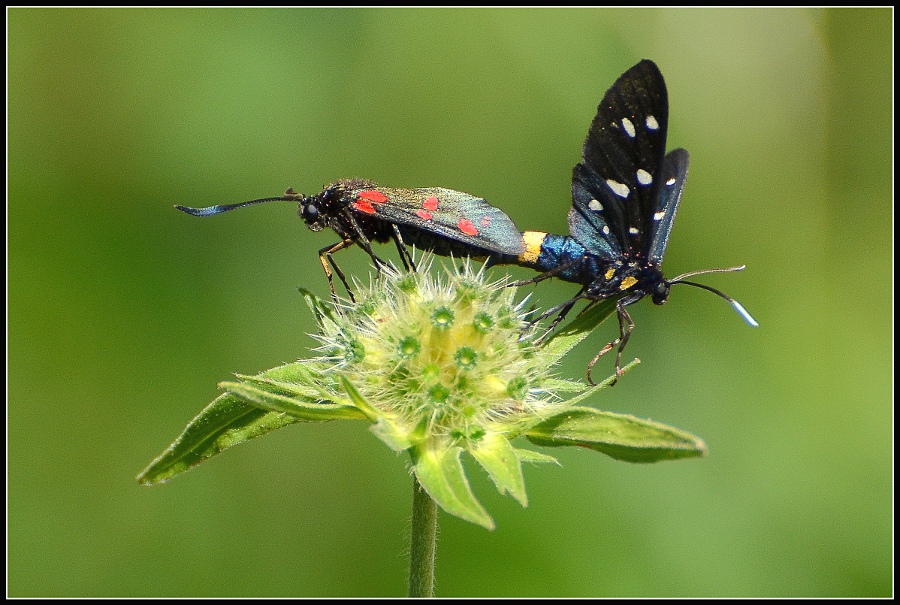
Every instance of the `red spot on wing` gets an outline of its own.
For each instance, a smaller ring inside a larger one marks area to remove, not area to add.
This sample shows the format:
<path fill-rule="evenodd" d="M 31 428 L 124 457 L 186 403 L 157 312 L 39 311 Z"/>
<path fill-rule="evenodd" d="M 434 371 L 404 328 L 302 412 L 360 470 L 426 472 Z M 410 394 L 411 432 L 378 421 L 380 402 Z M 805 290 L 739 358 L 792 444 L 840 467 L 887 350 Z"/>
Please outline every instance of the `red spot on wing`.
<path fill-rule="evenodd" d="M 377 212 L 372 203 L 380 204 L 385 202 L 389 199 L 386 195 L 376 190 L 365 190 L 357 193 L 357 199 L 352 205 L 352 207 L 360 212 L 368 214 L 376 214 Z"/>
<path fill-rule="evenodd" d="M 363 199 L 372 202 L 379 203 L 383 203 L 388 200 L 388 197 L 384 194 L 376 190 L 364 190 L 357 195 L 358 199 Z"/>
<path fill-rule="evenodd" d="M 357 201 L 352 204 L 352 206 L 354 209 L 367 214 L 376 214 L 376 210 L 369 201 Z"/>
<path fill-rule="evenodd" d="M 419 210 L 416 212 L 417 216 L 418 216 L 424 220 L 429 221 L 433 219 L 433 214 L 430 212 L 426 210 Z"/>
<path fill-rule="evenodd" d="M 489 227 L 491 223 L 491 218 L 487 216 L 483 216 L 480 222 L 482 227 Z"/>
<path fill-rule="evenodd" d="M 459 221 L 458 226 L 459 230 L 468 235 L 473 236 L 477 236 L 479 232 L 473 223 L 467 219 L 464 218 Z"/>
<path fill-rule="evenodd" d="M 432 196 L 425 199 L 422 205 L 424 209 L 431 211 L 435 211 L 438 209 L 439 201 L 437 197 Z"/>

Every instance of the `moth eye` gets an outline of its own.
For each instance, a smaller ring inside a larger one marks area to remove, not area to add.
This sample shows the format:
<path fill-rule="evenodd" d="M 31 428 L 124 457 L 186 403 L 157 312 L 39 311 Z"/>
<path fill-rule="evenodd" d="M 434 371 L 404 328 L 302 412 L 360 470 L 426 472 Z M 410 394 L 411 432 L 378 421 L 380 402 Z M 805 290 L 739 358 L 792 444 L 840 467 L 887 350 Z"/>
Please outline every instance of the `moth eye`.
<path fill-rule="evenodd" d="M 302 217 L 306 222 L 311 223 L 317 222 L 319 218 L 319 212 L 317 207 L 312 204 L 308 204 L 303 207 L 302 212 Z"/>

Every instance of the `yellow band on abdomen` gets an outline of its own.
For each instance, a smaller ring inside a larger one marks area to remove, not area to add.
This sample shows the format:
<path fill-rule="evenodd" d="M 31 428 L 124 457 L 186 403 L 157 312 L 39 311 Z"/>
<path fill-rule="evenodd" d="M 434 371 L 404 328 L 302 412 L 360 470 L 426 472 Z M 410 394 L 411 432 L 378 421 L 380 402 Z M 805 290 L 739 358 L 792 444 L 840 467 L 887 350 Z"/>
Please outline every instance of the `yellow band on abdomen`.
<path fill-rule="evenodd" d="M 519 262 L 529 265 L 535 264 L 540 254 L 543 242 L 547 234 L 546 232 L 530 231 L 526 231 L 522 233 L 525 246 L 525 250 L 518 257 Z"/>

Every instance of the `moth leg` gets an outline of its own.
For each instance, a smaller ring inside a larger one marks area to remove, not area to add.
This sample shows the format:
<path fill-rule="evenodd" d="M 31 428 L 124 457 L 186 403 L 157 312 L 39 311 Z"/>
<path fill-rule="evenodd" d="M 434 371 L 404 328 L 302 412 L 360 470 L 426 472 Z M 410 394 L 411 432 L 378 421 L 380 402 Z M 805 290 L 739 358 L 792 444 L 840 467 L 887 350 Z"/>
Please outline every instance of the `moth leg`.
<path fill-rule="evenodd" d="M 615 374 L 610 386 L 614 386 L 617 382 L 618 378 L 621 373 L 620 364 L 622 352 L 626 345 L 634 328 L 634 323 L 625 307 L 641 299 L 643 294 L 637 296 L 633 295 L 624 297 L 619 300 L 616 305 L 617 313 L 620 329 L 620 337 L 604 346 L 595 356 L 588 365 L 587 370 L 587 380 L 592 385 L 596 385 L 591 376 L 592 369 L 599 359 L 618 345 L 615 366 Z"/>
<path fill-rule="evenodd" d="M 345 210 L 344 215 L 347 221 L 351 224 L 354 241 L 370 256 L 379 275 L 382 267 L 388 267 L 387 263 L 378 257 L 372 248 L 370 241 L 353 215 L 349 211 Z"/>
<path fill-rule="evenodd" d="M 530 279 L 509 283 L 508 286 L 513 286 L 518 287 L 538 283 L 542 281 L 553 277 L 563 271 L 573 266 L 577 263 L 582 261 L 584 257 L 578 257 L 555 267 Z M 557 312 L 553 311 L 547 315 Z"/>
<path fill-rule="evenodd" d="M 333 259 L 332 254 L 351 246 L 354 244 L 354 240 L 347 238 L 333 245 L 325 247 L 319 251 L 319 258 L 327 277 L 333 301 L 337 302 L 337 297 L 334 286 L 332 273 L 328 265 L 331 265 L 346 289 L 352 302 L 356 302 L 353 293 L 342 271 Z"/>
<path fill-rule="evenodd" d="M 406 270 L 409 272 L 416 272 L 416 267 L 408 248 L 403 241 L 398 225 L 392 223 L 393 234 L 392 238 L 396 245 L 402 261 Z"/>
<path fill-rule="evenodd" d="M 560 322 L 564 319 L 574 306 L 577 301 L 583 299 L 584 287 L 576 296 L 569 300 L 552 308 L 548 311 L 543 313 L 531 322 L 533 324 L 557 312 L 557 315 L 544 332 L 537 340 L 535 344 L 541 345 L 553 331 Z"/>
<path fill-rule="evenodd" d="M 583 288 L 576 296 L 543 312 L 538 316 L 530 321 L 529 324 L 534 324 L 548 317 L 557 313 L 567 313 L 578 300 L 589 298 L 583 294 L 584 290 Z M 558 323 L 555 319 L 553 323 Z"/>

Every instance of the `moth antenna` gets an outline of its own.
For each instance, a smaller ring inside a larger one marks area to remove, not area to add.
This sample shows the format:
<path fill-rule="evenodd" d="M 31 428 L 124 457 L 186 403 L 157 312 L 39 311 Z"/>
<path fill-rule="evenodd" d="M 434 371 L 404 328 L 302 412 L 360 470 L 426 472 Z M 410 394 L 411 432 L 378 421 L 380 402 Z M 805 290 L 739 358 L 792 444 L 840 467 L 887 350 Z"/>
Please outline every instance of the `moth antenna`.
<path fill-rule="evenodd" d="M 742 265 L 737 267 L 707 269 L 694 271 L 682 274 L 669 281 L 670 284 L 681 282 L 685 278 L 708 273 L 714 273 L 735 272 L 744 270 L 747 265 Z"/>
<path fill-rule="evenodd" d="M 716 289 L 706 285 L 681 279 L 686 276 L 694 275 L 702 273 L 727 272 L 731 271 L 742 270 L 744 266 L 726 269 L 715 269 L 699 271 L 685 274 L 667 282 L 671 285 L 677 284 L 685 284 L 694 286 L 711 292 L 728 301 L 747 323 L 753 327 L 759 327 L 758 323 L 738 301 L 731 297 Z"/>
<path fill-rule="evenodd" d="M 177 209 L 191 215 L 203 217 L 216 215 L 239 208 L 251 205 L 276 201 L 300 202 L 304 199 L 304 195 L 294 192 L 290 187 L 283 196 L 264 198 L 232 204 L 211 206 L 202 208 L 196 208 L 179 205 L 174 205 Z"/>

